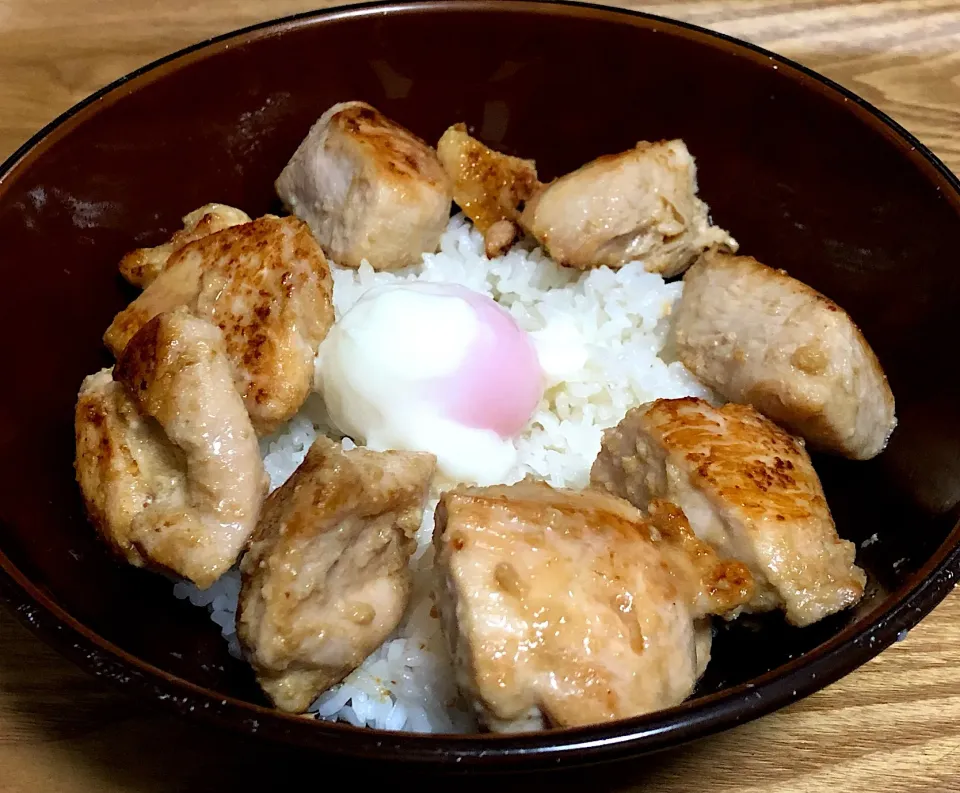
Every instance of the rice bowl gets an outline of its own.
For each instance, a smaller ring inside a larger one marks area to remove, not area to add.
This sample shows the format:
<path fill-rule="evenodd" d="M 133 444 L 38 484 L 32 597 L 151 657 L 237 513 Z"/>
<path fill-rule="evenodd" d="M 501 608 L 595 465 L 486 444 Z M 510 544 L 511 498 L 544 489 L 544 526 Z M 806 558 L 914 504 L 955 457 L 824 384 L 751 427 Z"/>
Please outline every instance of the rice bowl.
<path fill-rule="evenodd" d="M 814 631 L 783 632 L 774 621 L 746 657 L 719 634 L 713 667 L 695 699 L 665 713 L 586 731 L 557 731 L 507 740 L 422 738 L 345 729 L 264 709 L 245 667 L 231 660 L 208 620 L 168 596 L 164 581 L 129 575 L 103 560 L 75 506 L 69 477 L 58 480 L 37 461 L 28 474 L 12 463 L 7 470 L 31 506 L 29 522 L 11 511 L 6 522 L 14 537 L 3 545 L 4 584 L 29 622 L 83 666 L 182 713 L 244 733 L 343 754 L 434 763 L 461 761 L 489 768 L 507 763 L 543 766 L 648 752 L 747 721 L 824 686 L 869 659 L 942 599 L 956 563 L 956 531 L 900 500 L 906 494 L 928 504 L 935 484 L 896 478 L 918 448 L 931 449 L 907 424 L 888 466 L 872 467 L 851 478 L 843 466 L 829 466 L 823 475 L 844 533 L 857 542 L 872 535 L 864 565 L 881 584 L 857 610 Z M 580 141 L 583 131 L 568 94 L 577 70 L 554 58 L 544 43 L 586 34 L 587 51 L 608 53 L 611 38 L 623 44 L 619 70 L 605 75 L 620 95 L 666 56 L 677 68 L 651 86 L 651 101 L 668 109 L 653 129 L 699 136 L 698 153 L 712 175 L 704 187 L 716 216 L 735 228 L 748 228 L 750 251 L 780 254 L 783 266 L 835 294 L 878 333 L 879 353 L 901 380 L 917 363 L 890 344 L 894 316 L 869 310 L 892 281 L 869 265 L 856 280 L 820 246 L 827 228 L 814 223 L 802 229 L 792 221 L 817 216 L 827 200 L 832 234 L 845 249 L 868 251 L 894 269 L 912 296 L 926 295 L 931 311 L 895 337 L 935 339 L 953 292 L 929 290 L 940 269 L 919 266 L 953 234 L 955 185 L 930 153 L 851 94 L 843 92 L 772 54 L 659 19 L 607 11 L 505 6 L 478 14 L 479 4 L 457 3 L 444 9 L 443 24 L 464 22 L 462 41 L 480 58 L 470 79 L 507 57 L 529 64 L 535 57 L 559 70 L 559 81 L 545 82 L 528 69 L 503 85 L 513 124 L 504 141 L 517 151 L 528 151 L 532 125 L 545 124 L 566 139 Z M 47 233 L 44 238 L 7 220 L 11 249 L 40 262 L 68 255 L 96 284 L 74 334 L 55 340 L 52 330 L 44 336 L 70 386 L 37 393 L 28 413 L 35 427 L 65 404 L 77 378 L 100 363 L 94 341 L 123 299 L 112 264 L 129 240 L 155 240 L 186 208 L 182 184 L 196 184 L 198 203 L 214 195 L 261 213 L 269 210 L 270 181 L 276 173 L 218 146 L 241 112 L 252 121 L 265 158 L 278 164 L 313 116 L 316 102 L 331 102 L 356 90 L 334 69 L 329 86 L 271 66 L 293 51 L 311 59 L 328 50 L 347 60 L 343 30 L 363 36 L 382 11 L 335 12 L 237 35 L 134 77 L 126 88 L 83 106 L 35 139 L 11 166 L 3 188 L 5 202 L 29 208 L 32 186 L 49 183 L 85 201 L 111 200 L 111 215 L 90 236 L 76 237 L 59 201 L 31 210 L 23 221 Z M 204 151 L 193 157 L 183 128 L 166 123 L 167 100 L 226 65 L 232 75 L 249 80 L 252 93 L 229 94 L 212 103 L 184 102 L 203 121 Z M 446 97 L 422 69 L 428 65 L 400 48 L 397 61 L 418 78 L 418 91 L 389 107 L 430 134 L 435 118 L 426 106 Z M 825 174 L 804 147 L 801 119 L 812 117 L 831 131 L 837 152 L 854 154 Z M 390 40 L 439 21 L 433 9 L 390 9 Z M 601 130 L 572 149 L 578 157 L 622 144 L 613 120 L 603 116 Z M 777 176 L 774 193 L 731 193 L 721 185 L 732 177 L 756 178 Z M 486 35 L 505 22 L 523 31 L 551 29 L 555 36 L 523 38 L 534 52 L 516 50 L 512 39 Z M 258 108 L 278 90 L 289 91 L 296 102 L 282 118 L 257 116 Z M 856 201 L 863 189 L 897 212 L 876 226 Z M 733 95 L 699 91 L 701 106 L 691 107 L 677 86 L 700 86 L 722 80 Z M 153 133 L 133 145 L 128 124 L 136 118 L 165 129 L 161 150 Z M 545 150 L 545 165 L 553 172 L 569 166 L 558 149 Z M 715 138 L 700 131 L 703 117 L 726 117 Z M 144 178 L 157 186 L 155 205 L 145 208 L 140 198 Z M 539 96 L 536 123 L 525 112 L 534 84 Z M 746 116 L 726 115 L 731 100 L 754 108 Z M 630 122 L 643 127 L 650 114 L 626 107 Z M 922 245 L 910 232 L 921 220 L 930 230 Z M 129 620 L 129 599 L 136 599 L 145 620 Z M 58 169 L 64 152 L 79 164 L 77 171 Z M 774 126 L 783 133 L 774 146 L 761 145 Z M 466 106 L 471 118 L 481 118 L 475 95 Z M 900 533 L 904 524 L 923 526 L 924 532 Z M 912 390 L 904 393 L 908 409 L 917 407 Z M 912 469 L 925 473 L 927 463 L 917 458 Z M 896 262 L 882 257 L 891 250 L 902 251 Z M 53 284 L 67 281 L 54 269 Z M 36 526 L 47 535 L 37 543 Z"/>

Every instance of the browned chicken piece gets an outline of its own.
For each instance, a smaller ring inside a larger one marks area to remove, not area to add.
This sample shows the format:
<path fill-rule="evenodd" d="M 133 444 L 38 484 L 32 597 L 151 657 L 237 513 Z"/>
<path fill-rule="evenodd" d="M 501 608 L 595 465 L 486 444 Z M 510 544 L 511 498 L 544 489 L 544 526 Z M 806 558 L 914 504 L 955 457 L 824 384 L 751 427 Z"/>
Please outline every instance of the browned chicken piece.
<path fill-rule="evenodd" d="M 866 576 L 855 564 L 855 545 L 839 538 L 818 477 L 802 444 L 749 406 L 730 403 L 718 409 L 698 398 L 655 401 L 631 410 L 617 427 L 607 430 L 590 476 L 593 484 L 642 508 L 655 499 L 667 499 L 681 507 L 697 535 L 717 549 L 721 556 L 738 559 L 746 564 L 758 586 L 748 609 L 757 612 L 782 608 L 790 624 L 805 626 L 857 603 L 862 595 Z"/>
<path fill-rule="evenodd" d="M 306 221 L 328 256 L 339 265 L 356 268 L 365 260 L 376 270 L 393 270 L 420 262 L 422 254 L 436 251 L 450 215 L 451 184 L 432 147 L 364 102 L 345 102 L 329 108 L 315 123 L 278 178 L 274 187 L 289 211 Z"/>
<path fill-rule="evenodd" d="M 244 225 L 235 226 L 190 243 L 172 255 L 165 270 L 130 306 L 118 314 L 103 338 L 117 356 L 139 329 L 155 315 L 182 306 L 221 328 L 236 384 L 259 435 L 268 434 L 296 413 L 312 389 L 314 355 L 333 322 L 332 281 L 326 259 L 304 223 L 296 218 L 265 217 Z"/>
<path fill-rule="evenodd" d="M 268 498 L 251 545 L 241 564 L 242 580 L 237 619 L 238 636 L 265 692 L 277 707 L 287 712 L 302 713 L 320 693 L 344 679 L 397 628 L 408 603 L 412 585 L 408 564 L 436 463 L 434 455 L 393 451 L 375 452 L 360 448 L 344 452 L 337 443 L 320 436 L 292 477 Z"/>
<path fill-rule="evenodd" d="M 676 355 L 699 378 L 729 400 L 750 404 L 818 449 L 854 459 L 871 459 L 883 450 L 896 425 L 894 396 L 875 354 L 852 319 L 832 301 L 801 282 L 750 257 L 738 257 L 710 251 L 685 276 L 683 293 L 675 314 L 674 335 Z"/>
<path fill-rule="evenodd" d="M 437 151 L 440 161 L 453 183 L 453 199 L 484 236 L 486 255 L 490 258 L 501 255 L 513 244 L 519 233 L 519 219 L 524 205 L 540 186 L 534 161 L 517 158 L 495 151 L 469 135 L 465 124 L 459 123 L 448 128 L 438 142 Z"/>
<path fill-rule="evenodd" d="M 436 514 L 435 545 L 444 594 L 440 601 L 444 630 L 451 645 L 460 689 L 473 704 L 483 724 L 494 731 L 513 732 L 593 724 L 635 716 L 678 704 L 690 694 L 709 657 L 710 630 L 703 617 L 732 612 L 752 597 L 752 580 L 742 563 L 721 561 L 710 547 L 696 538 L 679 509 L 670 504 L 654 504 L 648 518 L 624 500 L 596 491 L 561 490 L 529 479 L 514 485 L 479 488 L 460 487 L 443 495 Z"/>
<path fill-rule="evenodd" d="M 75 469 L 88 516 L 100 534 L 114 550 L 135 566 L 143 566 L 147 561 L 137 543 L 138 528 L 133 524 L 161 491 L 184 492 L 186 472 L 177 459 L 177 450 L 155 422 L 143 416 L 124 386 L 113 379 L 112 370 L 108 368 L 85 378 L 80 389 L 75 415 L 76 448 Z"/>
<path fill-rule="evenodd" d="M 735 251 L 738 244 L 725 230 L 710 224 L 707 205 L 697 197 L 696 166 L 682 139 L 655 143 L 641 142 L 629 151 L 601 157 L 546 185 L 527 203 L 521 218 L 521 224 L 559 264 L 579 269 L 607 266 L 616 269 L 631 261 L 642 260 L 646 270 L 668 277 L 681 273 L 706 249 L 716 245 Z"/>
<path fill-rule="evenodd" d="M 181 310 L 155 317 L 131 340 L 112 373 L 108 368 L 83 380 L 76 409 L 76 474 L 90 518 L 103 538 L 133 565 L 158 567 L 182 575 L 205 589 L 234 564 L 254 528 L 269 482 L 262 465 L 257 439 L 235 387 L 218 328 Z"/>
<path fill-rule="evenodd" d="M 156 247 L 137 249 L 125 255 L 121 261 L 119 267 L 121 273 L 127 281 L 144 289 L 162 272 L 172 254 L 189 243 L 226 228 L 251 222 L 251 218 L 243 211 L 227 205 L 211 203 L 197 209 L 183 217 L 183 228 L 174 233 L 169 241 Z"/>

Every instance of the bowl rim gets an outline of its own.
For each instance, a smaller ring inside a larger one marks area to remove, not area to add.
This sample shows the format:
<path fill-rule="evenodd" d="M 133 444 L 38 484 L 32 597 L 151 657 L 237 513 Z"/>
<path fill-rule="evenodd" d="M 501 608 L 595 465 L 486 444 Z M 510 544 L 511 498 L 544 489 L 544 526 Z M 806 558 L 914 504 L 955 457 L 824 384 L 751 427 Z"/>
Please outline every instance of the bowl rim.
<path fill-rule="evenodd" d="M 270 740 L 348 757 L 432 764 L 464 769 L 513 770 L 588 764 L 659 751 L 750 721 L 825 687 L 870 660 L 914 626 L 947 596 L 960 576 L 960 520 L 923 567 L 884 600 L 869 617 L 852 624 L 810 651 L 748 682 L 652 714 L 601 725 L 524 734 L 421 734 L 390 732 L 290 715 L 207 689 L 136 658 L 86 627 L 28 579 L 0 549 L 0 596 L 28 628 L 81 667 L 121 689 L 185 716 Z M 827 97 L 844 102 L 875 130 L 893 138 L 914 164 L 944 182 L 960 214 L 960 180 L 926 146 L 884 112 L 832 80 L 792 60 L 755 44 L 693 24 L 635 10 L 564 0 L 379 0 L 302 12 L 262 22 L 204 39 L 153 61 L 109 83 L 50 121 L 0 164 L 0 200 L 19 172 L 89 116 L 171 71 L 234 46 L 299 28 L 350 18 L 425 13 L 503 11 L 603 18 L 615 23 L 662 28 L 705 44 L 723 45 L 755 59 L 761 57 Z"/>

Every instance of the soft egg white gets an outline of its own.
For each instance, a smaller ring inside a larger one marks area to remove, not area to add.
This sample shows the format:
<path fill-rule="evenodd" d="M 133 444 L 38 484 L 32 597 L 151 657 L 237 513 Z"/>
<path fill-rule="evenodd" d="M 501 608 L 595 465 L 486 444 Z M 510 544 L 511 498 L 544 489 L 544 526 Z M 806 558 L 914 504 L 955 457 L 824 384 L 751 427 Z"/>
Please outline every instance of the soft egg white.
<path fill-rule="evenodd" d="M 498 322 L 495 330 L 475 301 L 490 298 L 445 284 L 414 283 L 373 289 L 364 295 L 333 327 L 320 348 L 319 385 L 330 419 L 342 433 L 374 450 L 392 449 L 431 452 L 437 456 L 439 473 L 455 481 L 482 485 L 503 482 L 517 462 L 517 451 L 511 439 L 483 426 L 468 426 L 445 415 L 444 405 L 457 398 L 458 378 L 469 373 L 471 352 L 482 342 L 501 346 L 507 358 L 518 343 L 529 343 L 519 328 Z M 511 369 L 513 375 L 496 394 L 508 400 L 516 372 Z M 542 374 L 533 355 L 536 371 L 519 374 L 542 380 Z M 530 388 L 520 389 L 529 403 Z"/>

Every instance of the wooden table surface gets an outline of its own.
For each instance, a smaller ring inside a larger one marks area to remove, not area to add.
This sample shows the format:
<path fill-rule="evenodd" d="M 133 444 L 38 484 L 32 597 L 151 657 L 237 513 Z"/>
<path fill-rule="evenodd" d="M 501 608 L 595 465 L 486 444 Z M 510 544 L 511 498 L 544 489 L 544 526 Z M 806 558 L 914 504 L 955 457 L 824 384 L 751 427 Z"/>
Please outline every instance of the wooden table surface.
<path fill-rule="evenodd" d="M 611 769 L 571 773 L 547 783 L 562 790 L 583 789 L 761 793 L 904 793 L 908 791 L 960 791 L 960 593 L 954 593 L 902 642 L 839 683 L 770 717 L 666 755 Z M 235 740 L 209 729 L 175 721 L 113 691 L 57 656 L 0 607 L 0 791 L 61 791 L 80 792 L 273 789 L 316 770 L 280 751 L 239 751 Z M 823 72 L 893 115 L 957 171 L 960 167 L 960 3 L 943 0 L 883 0 L 879 2 L 813 2 L 802 0 L 698 0 L 655 4 L 632 2 L 613 3 L 684 19 L 759 43 Z M 0 0 L 0 160 L 57 114 L 112 79 L 184 45 L 264 19 L 333 3 L 307 0 Z M 505 788 L 529 787 L 530 781 L 498 783 Z"/>

